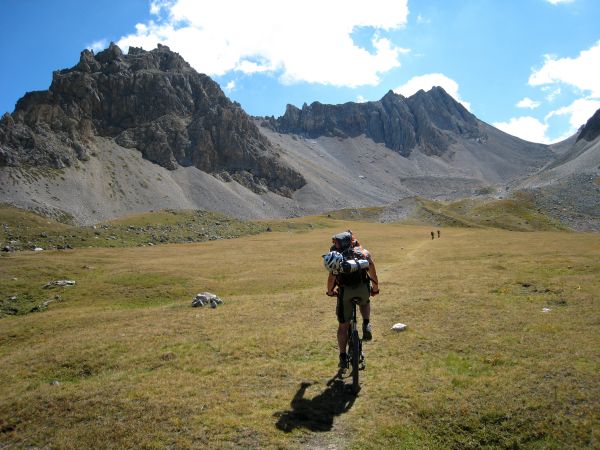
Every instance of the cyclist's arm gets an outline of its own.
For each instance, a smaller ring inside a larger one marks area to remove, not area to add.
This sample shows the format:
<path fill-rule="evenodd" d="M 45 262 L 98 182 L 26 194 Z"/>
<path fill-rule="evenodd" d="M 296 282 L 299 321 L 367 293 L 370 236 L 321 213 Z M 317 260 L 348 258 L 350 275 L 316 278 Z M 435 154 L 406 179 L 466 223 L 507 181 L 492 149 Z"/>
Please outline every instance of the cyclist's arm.
<path fill-rule="evenodd" d="M 367 259 L 369 262 L 369 268 L 367 272 L 371 281 L 371 283 L 376 291 L 378 290 L 378 279 L 374 262 L 370 252 L 366 251 L 365 250 L 365 255 Z"/>
<path fill-rule="evenodd" d="M 336 280 L 335 275 L 334 275 L 331 273 L 329 273 L 327 281 L 327 291 L 328 295 L 333 293 L 335 286 L 335 282 Z"/>

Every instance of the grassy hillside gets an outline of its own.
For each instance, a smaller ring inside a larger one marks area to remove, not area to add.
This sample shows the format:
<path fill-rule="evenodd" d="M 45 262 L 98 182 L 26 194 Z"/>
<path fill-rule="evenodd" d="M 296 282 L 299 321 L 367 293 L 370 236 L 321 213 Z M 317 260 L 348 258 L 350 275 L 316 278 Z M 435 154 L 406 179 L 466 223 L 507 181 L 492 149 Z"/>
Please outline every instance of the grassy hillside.
<path fill-rule="evenodd" d="M 428 223 L 436 223 L 443 226 L 488 227 L 519 231 L 541 231 L 566 230 L 565 226 L 554 220 L 540 210 L 536 209 L 531 197 L 523 193 L 519 193 L 512 197 L 498 200 L 485 200 L 467 199 L 454 202 L 437 202 L 421 199 L 422 209 L 417 213 L 417 217 Z"/>
<path fill-rule="evenodd" d="M 497 200 L 493 199 L 467 199 L 449 202 L 437 201 L 420 198 L 414 198 L 411 203 L 398 218 L 393 218 L 398 205 L 392 205 L 377 207 L 346 209 L 330 212 L 327 217 L 340 220 L 393 221 L 409 224 L 425 224 L 437 227 L 495 228 L 517 231 L 542 231 L 567 230 L 565 226 L 552 218 L 536 207 L 531 196 L 523 193 L 519 193 L 510 198 Z"/>
<path fill-rule="evenodd" d="M 199 210 L 163 210 L 126 216 L 112 221 L 91 226 L 75 226 L 58 222 L 30 211 L 26 211 L 6 204 L 0 204 L 0 241 L 1 247 L 9 246 L 13 250 L 33 250 L 36 246 L 45 249 L 61 249 L 99 247 L 122 247 L 154 245 L 168 243 L 184 243 L 233 238 L 260 233 L 268 230 L 302 230 L 320 226 L 322 221 L 312 218 L 300 218 L 295 220 L 245 221 L 234 219 L 218 213 Z"/>
<path fill-rule="evenodd" d="M 94 248 L 63 252 L 14 252 L 0 260 L 0 291 L 6 296 L 62 296 L 40 313 L 0 318 L 0 447 L 105 448 L 446 448 L 590 448 L 599 446 L 600 394 L 600 330 L 598 296 L 600 289 L 600 248 L 596 234 L 547 232 L 523 233 L 477 228 L 443 228 L 441 239 L 430 240 L 428 227 L 333 221 L 307 233 L 275 232 L 201 243 L 122 248 Z M 376 257 L 383 293 L 373 300 L 374 341 L 366 344 L 367 364 L 361 394 L 354 399 L 335 378 L 337 360 L 334 301 L 324 295 L 326 272 L 321 268 L 320 255 L 328 246 L 331 234 L 350 226 Z M 190 307 L 191 297 L 204 289 L 219 294 L 226 303 L 216 309 Z M 49 280 L 76 279 L 75 287 L 41 289 Z M 408 324 L 408 331 L 397 334 L 389 329 L 396 321 Z"/>

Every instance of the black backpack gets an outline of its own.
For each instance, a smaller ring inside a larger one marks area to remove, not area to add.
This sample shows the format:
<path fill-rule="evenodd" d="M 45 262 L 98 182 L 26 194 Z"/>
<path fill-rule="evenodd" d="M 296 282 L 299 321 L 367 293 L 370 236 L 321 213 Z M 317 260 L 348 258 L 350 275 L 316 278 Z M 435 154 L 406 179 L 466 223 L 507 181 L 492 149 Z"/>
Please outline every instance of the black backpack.
<path fill-rule="evenodd" d="M 369 279 L 367 269 L 362 269 L 349 273 L 341 273 L 335 276 L 338 284 L 338 285 L 343 286 L 355 287 L 362 283 L 368 283 Z M 350 239 L 342 241 L 342 249 L 337 249 L 334 244 L 331 248 L 331 251 L 339 251 L 342 255 L 345 261 L 351 260 L 366 259 L 358 242 L 352 240 L 350 234 Z"/>

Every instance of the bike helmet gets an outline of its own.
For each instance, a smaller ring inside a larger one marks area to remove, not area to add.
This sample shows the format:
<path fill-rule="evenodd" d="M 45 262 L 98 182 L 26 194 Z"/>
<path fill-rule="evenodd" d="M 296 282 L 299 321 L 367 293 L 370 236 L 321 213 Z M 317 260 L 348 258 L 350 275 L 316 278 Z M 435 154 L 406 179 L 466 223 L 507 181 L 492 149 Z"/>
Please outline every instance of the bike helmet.
<path fill-rule="evenodd" d="M 326 269 L 332 273 L 335 274 L 339 273 L 340 269 L 341 269 L 341 265 L 344 260 L 343 256 L 339 252 L 335 251 L 331 251 L 323 255 L 323 262 Z"/>

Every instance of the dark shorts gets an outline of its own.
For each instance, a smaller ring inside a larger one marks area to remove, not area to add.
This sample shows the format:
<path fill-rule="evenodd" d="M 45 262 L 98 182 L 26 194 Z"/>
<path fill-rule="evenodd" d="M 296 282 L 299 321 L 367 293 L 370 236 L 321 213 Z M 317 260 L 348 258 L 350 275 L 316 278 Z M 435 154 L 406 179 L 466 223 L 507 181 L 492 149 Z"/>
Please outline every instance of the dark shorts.
<path fill-rule="evenodd" d="M 358 305 L 365 305 L 369 304 L 370 288 L 368 283 L 362 283 L 355 286 L 344 286 L 339 288 L 339 293 L 337 299 L 336 315 L 339 323 L 349 323 L 352 317 L 352 299 L 355 298 L 359 299 Z"/>

